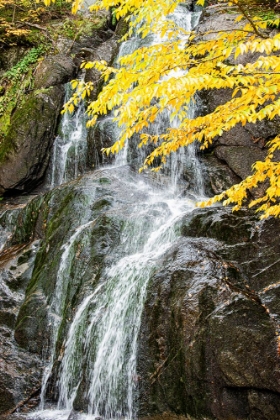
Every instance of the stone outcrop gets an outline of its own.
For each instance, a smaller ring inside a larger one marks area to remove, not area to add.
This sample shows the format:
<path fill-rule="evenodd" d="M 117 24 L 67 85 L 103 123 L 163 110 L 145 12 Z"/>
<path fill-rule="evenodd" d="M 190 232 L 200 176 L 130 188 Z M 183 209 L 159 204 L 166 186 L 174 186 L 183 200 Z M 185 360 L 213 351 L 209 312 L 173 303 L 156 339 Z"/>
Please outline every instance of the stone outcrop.
<path fill-rule="evenodd" d="M 238 124 L 228 132 L 224 132 L 221 137 L 217 137 L 211 146 L 205 152 L 202 156 L 202 160 L 205 166 L 206 173 L 209 178 L 209 188 L 208 193 L 212 193 L 216 194 L 236 183 L 244 179 L 252 173 L 252 164 L 259 160 L 264 160 L 267 150 L 266 146 L 268 141 L 272 139 L 279 131 L 280 121 L 277 116 L 273 121 L 269 120 L 265 120 L 254 124 L 249 123 L 244 126 Z M 217 4 L 206 8 L 203 12 L 201 19 L 197 29 L 198 34 L 207 39 L 215 38 L 217 32 L 224 30 L 230 31 L 244 26 L 242 22 L 237 23 L 235 19 L 240 14 L 233 9 L 229 9 L 223 5 Z M 204 105 L 203 112 L 210 113 L 214 111 L 216 107 L 225 103 L 231 99 L 232 91 L 229 89 L 212 89 L 214 90 L 200 92 L 200 96 Z M 254 61 L 258 57 L 259 53 L 250 53 L 239 56 L 235 61 L 233 57 L 228 58 L 230 62 L 238 64 L 244 64 Z M 226 166 L 227 175 L 224 182 L 220 180 L 219 185 L 215 185 L 216 167 L 221 168 L 221 164 Z M 208 31 L 213 31 L 213 33 L 205 35 Z"/>
<path fill-rule="evenodd" d="M 48 166 L 51 148 L 54 138 L 58 119 L 62 105 L 64 94 L 64 90 L 62 85 L 59 86 L 49 87 L 48 90 L 43 90 L 37 93 L 30 94 L 24 103 L 19 106 L 15 111 L 11 119 L 11 126 L 2 146 L 6 146 L 6 153 L 1 157 L 0 178 L 0 194 L 7 192 L 20 192 L 30 190 L 36 186 L 42 179 Z"/>
<path fill-rule="evenodd" d="M 67 83 L 70 79 L 74 77 L 75 72 L 76 68 L 72 58 L 61 54 L 56 54 L 58 55 L 49 56 L 39 63 L 35 70 L 34 83 L 34 89 L 46 89 L 53 86 L 60 85 Z"/>
<path fill-rule="evenodd" d="M 186 217 L 182 227 L 183 238 L 164 257 L 150 284 L 139 342 L 140 392 L 140 413 L 154 415 L 164 412 L 189 413 L 196 418 L 202 416 L 219 419 L 277 419 L 280 415 L 279 355 L 277 351 L 279 327 L 278 293 L 279 241 L 275 232 L 279 232 L 280 222 L 273 220 L 259 222 L 246 211 L 234 215 L 221 207 L 208 210 L 198 210 Z"/>
<path fill-rule="evenodd" d="M 57 45 L 58 53 L 44 58 L 38 65 L 34 74 L 33 89 L 31 93 L 27 92 L 13 112 L 9 130 L 4 140 L 0 146 L 0 195 L 27 192 L 38 186 L 43 179 L 50 160 L 50 153 L 57 130 L 64 97 L 64 85 L 77 75 L 77 71 L 83 59 L 95 60 L 100 58 L 111 62 L 117 50 L 117 42 L 115 38 L 109 40 L 114 34 L 107 26 L 107 16 L 103 15 L 103 26 L 97 30 L 93 30 L 91 35 L 81 37 L 76 41 L 63 38 L 59 40 Z M 92 72 L 91 77 L 94 84 L 93 96 L 97 94 L 100 88 L 100 77 L 98 72 Z M 15 64 L 17 57 L 22 57 L 22 49 L 17 50 L 11 49 L 11 56 L 8 61 Z"/>

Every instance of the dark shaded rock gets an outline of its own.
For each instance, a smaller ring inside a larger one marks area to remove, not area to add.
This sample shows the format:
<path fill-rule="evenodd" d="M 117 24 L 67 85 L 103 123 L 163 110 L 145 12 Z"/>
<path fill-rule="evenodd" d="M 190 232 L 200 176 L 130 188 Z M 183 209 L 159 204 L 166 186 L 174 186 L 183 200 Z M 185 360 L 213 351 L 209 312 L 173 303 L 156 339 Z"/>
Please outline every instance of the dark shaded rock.
<path fill-rule="evenodd" d="M 34 80 L 34 88 L 36 89 L 47 88 L 58 85 L 64 84 L 70 80 L 74 77 L 74 73 L 76 69 L 72 58 L 66 55 L 59 54 L 55 55 L 49 56 L 42 60 L 36 68 Z"/>
<path fill-rule="evenodd" d="M 0 157 L 1 164 L 0 173 L 0 193 L 29 190 L 35 187 L 42 180 L 49 162 L 50 151 L 54 138 L 55 130 L 62 103 L 64 92 L 62 87 L 57 86 L 48 89 L 48 91 L 42 91 L 31 95 L 26 99 L 25 103 L 18 107 L 14 113 L 11 120 L 11 127 L 1 147 L 4 152 Z M 44 118 L 37 118 L 43 116 Z"/>
<path fill-rule="evenodd" d="M 122 18 L 118 22 L 115 31 L 116 36 L 119 38 L 123 37 L 128 31 L 128 22 L 126 22 L 126 20 Z"/>
<path fill-rule="evenodd" d="M 26 52 L 26 47 L 25 47 L 16 46 L 5 49 L 1 49 L 0 64 L 0 75 L 15 65 L 25 56 Z"/>
<path fill-rule="evenodd" d="M 90 127 L 88 131 L 87 142 L 88 146 L 87 159 L 87 164 L 89 168 L 97 168 L 104 164 L 112 163 L 112 157 L 104 154 L 101 150 L 102 148 L 111 146 L 113 144 L 115 125 L 113 124 L 109 124 L 105 136 L 100 126 Z M 102 44 L 94 51 L 90 55 L 90 60 L 100 60 L 101 58 L 111 65 L 116 56 L 118 49 L 118 44 L 116 39 L 110 39 Z M 95 100 L 101 89 L 103 83 L 100 79 L 100 72 L 94 69 L 90 69 L 86 75 L 86 81 L 90 80 L 94 82 L 94 87 L 92 91 L 90 99 Z"/>
<path fill-rule="evenodd" d="M 74 40 L 69 38 L 61 37 L 57 40 L 56 47 L 60 54 L 65 55 L 75 55 L 75 63 L 79 65 L 81 63 L 78 58 L 82 55 L 82 50 L 86 48 L 86 49 L 93 50 L 99 47 L 102 43 L 106 41 L 114 35 L 114 32 L 108 28 L 108 21 L 110 14 L 110 12 L 106 10 L 103 10 L 96 13 L 99 21 L 96 25 L 94 24 L 85 29 L 83 33 L 77 35 Z"/>
<path fill-rule="evenodd" d="M 203 209 L 197 209 L 190 215 L 185 216 L 181 230 L 183 236 L 190 237 L 204 237 L 213 238 L 219 241 L 224 241 L 226 244 L 233 245 L 246 242 L 251 241 L 257 230 L 255 224 L 259 219 L 251 212 L 245 209 L 233 214 L 230 208 L 216 207 L 214 208 L 205 210 Z"/>
<path fill-rule="evenodd" d="M 102 60 L 106 61 L 110 65 L 111 65 L 117 53 L 118 49 L 118 44 L 116 39 L 112 38 L 107 41 L 103 42 L 100 46 L 94 49 L 87 49 L 83 48 L 80 53 L 87 53 L 88 56 L 87 59 L 93 61 L 98 60 Z M 103 82 L 100 76 L 101 76 L 100 72 L 95 69 L 89 69 L 86 73 L 85 81 L 93 81 L 93 89 L 90 96 L 90 100 L 95 100 L 100 92 Z"/>
<path fill-rule="evenodd" d="M 190 414 L 198 418 L 202 417 L 221 419 L 279 419 L 280 412 L 279 358 L 277 352 L 277 343 L 279 308 L 279 294 L 277 284 L 279 276 L 279 241 L 276 233 L 280 231 L 279 221 L 271 220 L 256 223 L 256 218 L 246 211 L 233 214 L 227 208 L 198 209 L 184 218 L 181 232 L 186 238 L 180 240 L 166 253 L 150 283 L 139 341 L 139 376 L 140 392 L 139 401 L 140 415 L 168 412 L 185 415 Z M 275 282 L 275 286 L 268 285 Z"/>
<path fill-rule="evenodd" d="M 229 167 L 226 162 L 221 161 L 212 153 L 206 153 L 201 156 L 202 165 L 204 176 L 205 190 L 206 196 L 211 196 L 214 194 L 219 194 L 233 185 L 239 183 L 241 180 Z"/>
<path fill-rule="evenodd" d="M 113 163 L 114 158 L 111 154 L 108 156 L 102 152 L 102 148 L 106 148 L 111 146 L 114 142 L 115 134 L 115 125 L 111 118 L 106 118 L 99 121 L 94 127 L 89 129 L 87 140 L 88 142 L 88 166 L 91 168 L 99 168 L 101 165 Z"/>
<path fill-rule="evenodd" d="M 35 241 L 33 244 L 20 248 L 10 248 L 10 253 L 2 253 L 0 260 L 1 275 L 0 282 L 1 295 L 0 306 L 0 344 L 1 348 L 0 367 L 0 414 L 7 412 L 12 409 L 22 400 L 32 393 L 36 389 L 40 388 L 41 374 L 42 365 L 40 358 L 22 350 L 18 347 L 13 336 L 13 332 L 18 311 L 21 304 L 24 298 L 25 289 L 31 277 L 35 258 L 39 243 Z"/>
<path fill-rule="evenodd" d="M 242 179 L 246 178 L 248 176 L 252 173 L 252 165 L 257 161 L 262 161 L 265 159 L 266 153 L 265 151 L 255 147 L 237 146 L 220 146 L 215 149 L 215 155 L 222 161 L 226 162 L 231 170 L 238 176 Z"/>

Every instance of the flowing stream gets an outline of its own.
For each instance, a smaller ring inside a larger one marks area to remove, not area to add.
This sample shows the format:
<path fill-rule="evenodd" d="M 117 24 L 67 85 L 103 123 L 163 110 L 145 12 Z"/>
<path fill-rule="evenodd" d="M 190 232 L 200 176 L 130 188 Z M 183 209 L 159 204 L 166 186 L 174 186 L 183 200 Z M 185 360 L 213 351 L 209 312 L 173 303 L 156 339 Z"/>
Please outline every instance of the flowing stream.
<path fill-rule="evenodd" d="M 65 113 L 62 118 L 59 129 L 59 133 L 55 139 L 52 154 L 50 166 L 47 175 L 47 187 L 52 188 L 76 178 L 85 172 L 87 151 L 87 139 L 86 120 L 84 104 L 82 100 L 73 114 Z M 71 84 L 69 82 L 65 87 L 65 103 L 69 100 L 72 94 Z"/>
<path fill-rule="evenodd" d="M 181 150 L 171 158 L 169 168 L 170 184 L 158 189 L 145 182 L 143 177 L 126 177 L 120 166 L 127 163 L 128 155 L 127 148 L 118 158 L 115 165 L 104 169 L 105 173 L 120 180 L 129 199 L 128 215 L 118 243 L 110 252 L 110 262 L 102 272 L 97 287 L 83 298 L 77 307 L 63 344 L 63 352 L 59 357 L 60 364 L 56 384 L 58 399 L 57 406 L 49 408 L 47 400 L 48 383 L 52 374 L 57 356 L 56 349 L 63 313 L 65 309 L 65 293 L 68 287 L 71 267 L 75 258 L 75 246 L 80 240 L 88 241 L 89 233 L 97 221 L 85 219 L 61 247 L 55 291 L 49 305 L 49 321 L 52 326 L 52 338 L 49 348 L 49 357 L 44 374 L 41 395 L 41 410 L 34 413 L 28 418 L 45 419 L 73 419 L 75 402 L 81 395 L 81 389 L 86 404 L 85 413 L 75 414 L 78 418 L 131 419 L 137 417 L 137 343 L 145 297 L 149 280 L 156 269 L 160 258 L 170 247 L 178 237 L 178 224 L 183 214 L 193 210 L 196 200 L 185 198 L 178 198 L 178 183 L 186 166 L 192 174 L 193 184 L 191 193 L 196 197 L 203 196 L 202 172 L 193 147 Z M 71 146 L 61 138 L 56 144 L 52 170 L 51 187 L 66 180 L 67 154 Z M 77 112 L 71 122 L 65 120 L 62 125 L 62 131 L 69 130 L 65 136 L 74 139 L 74 143 L 80 142 L 83 135 L 82 110 Z M 180 6 L 172 18 L 179 20 L 188 31 L 198 18 L 198 14 L 190 14 L 184 6 Z M 121 49 L 120 55 L 137 48 L 140 41 L 136 38 L 125 43 Z M 157 121 L 152 130 L 157 131 L 165 121 Z M 105 132 L 107 123 L 102 121 Z M 112 121 L 108 118 L 111 130 Z M 159 42 L 156 38 L 151 42 Z"/>

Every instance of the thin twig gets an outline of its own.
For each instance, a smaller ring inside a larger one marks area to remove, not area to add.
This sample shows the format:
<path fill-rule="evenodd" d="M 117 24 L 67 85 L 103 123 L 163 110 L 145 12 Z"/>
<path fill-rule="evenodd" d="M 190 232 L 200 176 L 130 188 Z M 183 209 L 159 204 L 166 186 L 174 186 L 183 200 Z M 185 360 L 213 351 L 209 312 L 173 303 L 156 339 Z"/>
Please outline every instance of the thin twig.
<path fill-rule="evenodd" d="M 266 36 L 260 32 L 259 31 L 254 22 L 246 11 L 243 7 L 239 2 L 238 0 L 233 3 L 235 3 L 237 7 L 246 19 L 248 20 L 252 27 L 255 33 L 259 36 L 264 39 L 268 38 L 268 36 Z"/>

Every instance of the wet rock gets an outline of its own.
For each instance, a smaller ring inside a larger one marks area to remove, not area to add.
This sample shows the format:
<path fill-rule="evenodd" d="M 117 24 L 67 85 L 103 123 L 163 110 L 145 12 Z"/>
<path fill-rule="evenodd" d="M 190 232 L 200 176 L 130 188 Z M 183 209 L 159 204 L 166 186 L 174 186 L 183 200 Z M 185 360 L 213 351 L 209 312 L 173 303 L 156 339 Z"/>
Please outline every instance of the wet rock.
<path fill-rule="evenodd" d="M 225 161 L 219 160 L 213 153 L 209 153 L 201 156 L 201 160 L 202 168 L 204 176 L 205 192 L 206 196 L 211 196 L 215 194 L 219 194 L 233 185 L 238 183 L 242 180 L 232 170 Z"/>
<path fill-rule="evenodd" d="M 252 164 L 259 160 L 264 161 L 267 151 L 267 145 L 268 141 L 275 137 L 279 131 L 280 122 L 278 116 L 271 121 L 267 119 L 255 124 L 248 123 L 244 126 L 238 124 L 229 131 L 214 139 L 213 143 L 205 154 L 205 161 L 208 159 L 207 153 L 214 151 L 215 156 L 223 163 L 225 163 L 235 176 L 227 177 L 227 182 L 223 182 L 224 174 L 223 170 L 221 181 L 219 172 L 220 164 L 217 165 L 217 170 L 206 165 L 206 170 L 209 178 L 212 177 L 211 173 L 215 172 L 218 177 L 217 185 L 210 181 L 212 185 L 212 190 L 215 194 L 221 190 L 223 184 L 227 188 L 239 182 L 240 178 L 244 179 L 252 173 Z M 197 30 L 200 35 L 201 39 L 215 39 L 217 32 L 225 30 L 230 31 L 243 27 L 243 22 L 236 22 L 235 20 L 239 13 L 235 8 L 231 8 L 226 5 L 220 4 L 207 7 L 203 12 Z M 202 113 L 211 113 L 219 106 L 224 104 L 232 98 L 232 89 L 214 89 L 207 91 L 203 91 L 199 94 L 203 104 Z M 250 53 L 241 55 L 235 60 L 233 56 L 229 58 L 229 63 L 236 64 L 244 64 L 253 62 L 259 57 L 259 53 Z M 216 167 L 214 160 L 209 158 L 214 165 Z M 208 31 L 213 32 L 205 35 Z"/>
<path fill-rule="evenodd" d="M 73 78 L 76 68 L 72 58 L 66 55 L 58 54 L 47 57 L 42 61 L 39 64 L 36 68 L 35 72 L 34 81 L 34 85 L 35 89 L 47 88 L 58 85 L 64 84 Z"/>
<path fill-rule="evenodd" d="M 68 326 L 67 320 L 71 318 L 73 314 L 72 307 L 77 305 L 86 289 L 94 286 L 100 275 L 104 259 L 112 246 L 118 241 L 118 233 L 121 227 L 122 220 L 109 215 L 105 216 L 104 212 L 112 207 L 114 201 L 111 193 L 106 195 L 107 189 L 111 190 L 110 182 L 101 177 L 92 183 L 85 179 L 71 186 L 61 187 L 46 195 L 47 201 L 54 203 L 47 213 L 45 238 L 36 259 L 32 277 L 28 287 L 25 300 L 20 309 L 15 328 L 15 336 L 18 344 L 23 348 L 31 352 L 41 354 L 50 338 L 50 325 L 53 314 L 49 314 L 48 303 L 55 290 L 59 275 L 70 277 L 66 283 L 63 296 L 65 316 L 61 326 L 61 337 L 58 342 L 62 345 L 63 338 Z M 79 236 L 80 240 L 71 247 L 69 258 L 72 262 L 67 268 L 67 272 L 59 274 L 59 269 L 63 252 L 71 242 L 71 236 L 76 233 L 74 229 L 97 217 L 96 221 Z M 82 271 L 84 276 L 79 276 Z M 72 259 L 76 254 L 76 260 Z"/>
<path fill-rule="evenodd" d="M 55 129 L 62 104 L 64 93 L 64 89 L 58 86 L 41 92 L 30 95 L 24 104 L 17 108 L 12 117 L 11 122 L 11 127 L 1 147 L 6 148 L 6 152 L 1 157 L 0 180 L 0 194 L 6 192 L 18 192 L 30 190 L 36 186 L 42 179 L 45 173 L 49 160 L 51 147 L 54 139 Z M 38 115 L 45 117 L 39 119 Z"/>
<path fill-rule="evenodd" d="M 113 162 L 114 158 L 111 154 L 109 156 L 101 151 L 103 148 L 110 147 L 113 143 L 115 126 L 111 119 L 107 118 L 107 119 L 102 120 L 94 127 L 89 129 L 87 140 L 88 142 L 88 164 L 89 168 L 98 168 L 103 165 L 110 164 Z M 104 130 L 104 124 L 106 124 L 106 130 Z"/>
<path fill-rule="evenodd" d="M 94 49 L 86 48 L 81 48 L 81 53 L 87 57 L 87 60 L 93 61 L 98 60 L 102 60 L 106 61 L 110 66 L 116 56 L 119 46 L 115 38 L 112 38 L 107 41 L 103 42 L 101 45 Z M 89 69 L 86 73 L 85 81 L 89 81 L 93 82 L 93 89 L 90 96 L 90 100 L 95 100 L 97 97 L 102 87 L 103 82 L 100 76 L 101 76 L 100 72 L 95 69 Z M 89 143 L 90 146 L 90 140 Z"/>
<path fill-rule="evenodd" d="M 0 344 L 1 348 L 0 369 L 0 415 L 5 412 L 14 409 L 19 402 L 25 399 L 36 389 L 40 388 L 41 374 L 42 364 L 40 358 L 22 350 L 18 347 L 13 335 L 16 320 L 20 305 L 23 301 L 26 287 L 31 277 L 35 258 L 39 243 L 35 242 L 14 252 L 11 248 L 10 259 L 8 253 L 3 253 L 0 259 L 1 276 L 0 283 L 1 294 L 0 307 Z"/>
<path fill-rule="evenodd" d="M 208 209 L 198 209 L 177 220 L 178 240 L 157 262 L 151 275 L 138 343 L 139 347 L 137 383 L 139 387 L 138 403 L 140 416 L 187 416 L 213 418 L 228 420 L 232 418 L 278 420 L 280 413 L 280 390 L 278 344 L 277 336 L 280 319 L 280 289 L 278 283 L 280 245 L 279 240 L 280 222 L 272 219 L 261 221 L 249 211 L 243 210 L 235 214 L 221 206 Z M 145 191 L 132 191 L 128 194 L 123 179 L 136 183 L 136 176 L 125 167 L 115 172 L 111 170 L 97 171 L 56 189 L 28 203 L 25 209 L 18 209 L 14 220 L 8 213 L 2 216 L 6 224 L 22 220 L 21 226 L 10 232 L 11 237 L 7 239 L 5 264 L 10 264 L 3 271 L 2 305 L 0 314 L 3 342 L 9 341 L 3 366 L 2 399 L 2 412 L 15 406 L 23 397 L 23 388 L 30 390 L 39 382 L 38 360 L 50 341 L 50 323 L 53 317 L 52 296 L 58 284 L 58 277 L 63 275 L 62 312 L 55 353 L 56 360 L 46 393 L 53 402 L 57 400 L 57 380 L 65 347 L 65 339 L 77 308 L 85 298 L 95 290 L 106 267 L 115 263 L 121 253 L 120 234 L 123 229 L 133 229 L 138 222 L 130 219 L 130 203 L 135 202 L 135 193 L 141 209 L 146 206 Z M 83 365 L 80 383 L 74 403 L 74 410 L 86 410 L 88 404 L 86 376 L 87 366 Z M 32 230 L 40 233 L 40 249 L 31 256 L 29 248 L 20 249 Z M 169 210 L 164 202 L 149 207 L 153 216 Z M 16 362 L 6 367 L 12 351 L 16 353 Z M 69 246 L 69 264 L 64 267 L 62 262 Z M 11 390 L 15 377 L 19 378 L 17 392 Z M 144 221 L 147 226 L 154 220 L 146 215 Z M 10 338 L 14 329 L 16 340 Z M 32 216 L 32 222 L 28 223 L 28 215 Z M 31 369 L 31 374 L 24 369 Z"/>
<path fill-rule="evenodd" d="M 256 222 L 256 217 L 246 210 L 235 215 L 222 208 L 195 210 L 184 219 L 182 227 L 183 236 L 164 257 L 150 283 L 139 341 L 140 395 L 139 399 L 140 415 L 170 412 L 221 419 L 278 419 L 280 414 L 279 357 L 277 351 L 277 341 L 279 312 L 278 271 L 279 242 L 275 235 L 280 229 L 279 221 Z"/>

